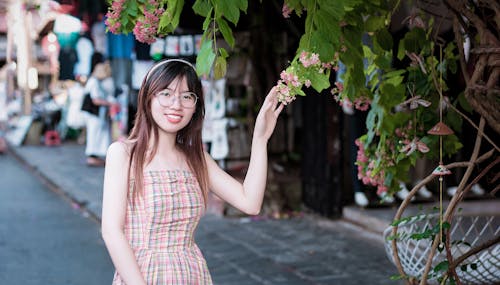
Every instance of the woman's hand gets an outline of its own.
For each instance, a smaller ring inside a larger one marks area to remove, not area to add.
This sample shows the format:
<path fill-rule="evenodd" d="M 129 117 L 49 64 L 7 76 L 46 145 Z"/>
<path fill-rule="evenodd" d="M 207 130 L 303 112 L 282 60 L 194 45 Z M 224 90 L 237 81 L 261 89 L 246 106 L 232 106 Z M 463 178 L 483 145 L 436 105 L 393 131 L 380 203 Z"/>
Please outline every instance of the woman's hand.
<path fill-rule="evenodd" d="M 266 141 L 270 138 L 274 130 L 276 125 L 277 119 L 284 107 L 283 103 L 277 104 L 279 103 L 277 98 L 276 87 L 273 87 L 270 91 L 266 97 L 262 106 L 258 114 L 255 125 L 253 139 L 262 139 Z"/>

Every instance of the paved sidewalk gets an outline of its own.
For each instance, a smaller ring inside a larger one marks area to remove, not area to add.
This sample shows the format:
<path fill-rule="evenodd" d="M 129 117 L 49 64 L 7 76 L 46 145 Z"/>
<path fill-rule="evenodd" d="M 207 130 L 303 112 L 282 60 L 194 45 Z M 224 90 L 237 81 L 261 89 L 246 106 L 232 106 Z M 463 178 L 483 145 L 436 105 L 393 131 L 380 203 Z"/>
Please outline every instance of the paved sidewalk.
<path fill-rule="evenodd" d="M 233 284 L 243 285 L 248 284 L 285 284 L 289 285 L 308 284 L 339 284 L 343 285 L 358 284 L 401 284 L 388 279 L 391 275 L 396 274 L 396 270 L 386 256 L 381 235 L 363 229 L 343 220 L 332 221 L 315 215 L 307 214 L 300 217 L 280 220 L 248 218 L 226 218 L 208 214 L 202 220 L 196 234 L 196 239 L 205 256 L 216 285 Z M 12 148 L 10 152 L 42 178 L 52 189 L 70 198 L 75 204 L 80 206 L 97 220 L 100 220 L 102 192 L 103 168 L 94 168 L 85 166 L 84 146 L 70 143 L 58 147 L 26 146 Z"/>

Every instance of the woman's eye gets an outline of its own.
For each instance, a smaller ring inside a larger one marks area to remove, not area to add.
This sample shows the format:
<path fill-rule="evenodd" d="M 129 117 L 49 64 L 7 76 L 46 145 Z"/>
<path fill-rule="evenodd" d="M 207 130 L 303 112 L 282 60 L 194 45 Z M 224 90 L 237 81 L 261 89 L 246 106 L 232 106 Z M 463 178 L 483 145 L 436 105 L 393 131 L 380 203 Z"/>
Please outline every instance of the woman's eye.
<path fill-rule="evenodd" d="M 163 97 L 169 97 L 171 93 L 166 91 L 162 92 L 160 92 L 159 95 Z"/>
<path fill-rule="evenodd" d="M 185 100 L 192 100 L 193 99 L 192 95 L 188 94 L 184 94 L 182 98 Z"/>

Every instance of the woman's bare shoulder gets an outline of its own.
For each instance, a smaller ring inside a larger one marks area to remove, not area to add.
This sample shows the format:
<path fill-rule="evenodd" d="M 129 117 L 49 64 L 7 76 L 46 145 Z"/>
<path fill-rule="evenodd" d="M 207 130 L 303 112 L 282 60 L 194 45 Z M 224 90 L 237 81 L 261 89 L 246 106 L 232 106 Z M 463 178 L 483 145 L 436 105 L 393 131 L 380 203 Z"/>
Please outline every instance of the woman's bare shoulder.
<path fill-rule="evenodd" d="M 124 141 L 116 141 L 111 144 L 108 148 L 107 155 L 107 157 L 114 159 L 121 160 L 128 160 L 130 156 L 130 152 L 132 148 L 133 143 L 127 140 L 126 140 Z"/>

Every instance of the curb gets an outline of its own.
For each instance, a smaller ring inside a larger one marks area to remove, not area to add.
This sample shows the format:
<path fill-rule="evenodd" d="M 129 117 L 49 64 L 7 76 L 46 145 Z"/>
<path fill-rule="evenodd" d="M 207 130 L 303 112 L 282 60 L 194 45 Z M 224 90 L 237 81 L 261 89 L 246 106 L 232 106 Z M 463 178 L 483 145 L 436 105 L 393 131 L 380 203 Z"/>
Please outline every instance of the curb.
<path fill-rule="evenodd" d="M 49 190 L 63 198 L 67 202 L 97 223 L 100 224 L 101 220 L 99 216 L 85 206 L 85 203 L 83 203 L 77 199 L 72 195 L 69 192 L 65 191 L 60 187 L 53 181 L 45 175 L 36 167 L 32 165 L 24 158 L 16 152 L 15 147 L 8 146 L 7 150 L 4 154 L 11 155 L 25 167 L 45 185 Z"/>

